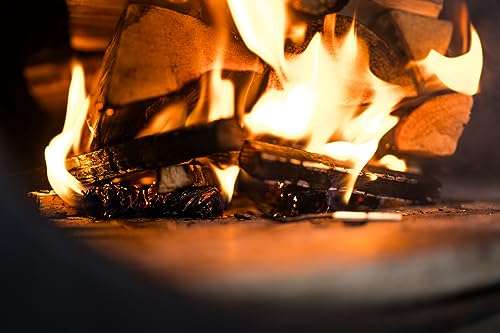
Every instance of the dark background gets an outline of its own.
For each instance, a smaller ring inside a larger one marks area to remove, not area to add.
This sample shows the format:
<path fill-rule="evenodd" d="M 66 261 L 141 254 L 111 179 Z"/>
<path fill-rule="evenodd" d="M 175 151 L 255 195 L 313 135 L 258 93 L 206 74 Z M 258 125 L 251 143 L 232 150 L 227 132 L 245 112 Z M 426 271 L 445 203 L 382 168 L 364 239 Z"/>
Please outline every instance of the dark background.
<path fill-rule="evenodd" d="M 480 94 L 475 97 L 475 104 L 470 124 L 466 128 L 457 152 L 454 156 L 443 162 L 443 169 L 446 174 L 458 178 L 476 178 L 492 180 L 497 180 L 500 175 L 500 112 L 499 108 L 500 88 L 500 2 L 496 0 L 469 0 L 468 3 L 472 21 L 479 31 L 483 44 L 485 56 L 485 65 L 482 80 Z"/>

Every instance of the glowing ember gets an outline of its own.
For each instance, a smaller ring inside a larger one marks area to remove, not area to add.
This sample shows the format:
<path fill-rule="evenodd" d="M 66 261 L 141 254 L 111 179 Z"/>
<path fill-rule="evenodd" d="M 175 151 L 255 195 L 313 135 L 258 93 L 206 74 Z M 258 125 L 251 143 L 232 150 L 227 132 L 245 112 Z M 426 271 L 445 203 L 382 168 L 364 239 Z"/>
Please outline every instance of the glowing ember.
<path fill-rule="evenodd" d="M 73 206 L 77 204 L 81 197 L 84 188 L 81 183 L 72 176 L 66 169 L 65 163 L 67 156 L 70 152 L 77 152 L 81 136 L 81 131 L 86 119 L 89 103 L 85 89 L 85 77 L 82 65 L 79 63 L 74 63 L 72 71 L 72 78 L 69 91 L 67 109 L 65 121 L 62 132 L 53 138 L 45 150 L 45 156 L 48 179 L 50 184 L 55 192 L 67 203 Z"/>
<path fill-rule="evenodd" d="M 427 78 L 435 74 L 444 85 L 453 90 L 471 96 L 476 94 L 479 90 L 479 85 L 483 67 L 483 52 L 481 40 L 475 28 L 471 25 L 471 44 L 469 52 L 461 56 L 453 58 L 449 58 L 440 54 L 433 49 L 425 59 L 417 63 L 427 77 Z"/>

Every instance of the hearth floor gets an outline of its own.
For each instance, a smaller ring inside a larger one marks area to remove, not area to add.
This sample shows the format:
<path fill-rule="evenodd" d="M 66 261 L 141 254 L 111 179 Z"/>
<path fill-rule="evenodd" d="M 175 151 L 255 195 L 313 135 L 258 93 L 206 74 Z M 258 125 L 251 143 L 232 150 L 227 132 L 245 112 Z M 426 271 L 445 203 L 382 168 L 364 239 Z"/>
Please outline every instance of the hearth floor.
<path fill-rule="evenodd" d="M 51 220 L 65 234 L 87 245 L 102 255 L 120 263 L 156 282 L 173 284 L 183 293 L 206 300 L 242 304 L 262 305 L 262 310 L 273 304 L 305 306 L 310 309 L 327 305 L 329 309 L 372 308 L 414 307 L 420 304 L 440 304 L 454 298 L 494 288 L 495 300 L 485 303 L 488 309 L 474 307 L 473 314 L 500 313 L 500 294 L 496 289 L 500 284 L 500 202 L 451 202 L 438 205 L 392 209 L 405 215 L 402 222 L 373 222 L 362 225 L 355 225 L 327 220 L 281 223 L 250 215 L 237 218 L 229 211 L 225 218 L 212 220 L 126 219 L 102 221 L 76 217 Z"/>

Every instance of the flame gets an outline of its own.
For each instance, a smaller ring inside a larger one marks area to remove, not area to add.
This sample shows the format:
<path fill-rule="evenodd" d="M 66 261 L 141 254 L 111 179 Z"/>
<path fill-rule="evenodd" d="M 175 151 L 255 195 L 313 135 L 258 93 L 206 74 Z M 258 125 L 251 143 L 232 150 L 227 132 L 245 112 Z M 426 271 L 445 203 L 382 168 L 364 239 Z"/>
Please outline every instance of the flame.
<path fill-rule="evenodd" d="M 223 193 L 227 202 L 231 202 L 234 193 L 235 185 L 238 176 L 241 169 L 237 166 L 231 166 L 224 169 L 219 168 L 212 164 L 212 168 L 217 177 Z"/>
<path fill-rule="evenodd" d="M 479 87 L 483 66 L 483 49 L 480 37 L 474 26 L 471 25 L 471 35 L 470 50 L 463 55 L 453 58 L 449 58 L 432 49 L 424 60 L 417 62 L 417 65 L 421 70 L 427 79 L 434 74 L 444 85 L 453 90 L 468 95 L 473 96 L 479 91 Z"/>
<path fill-rule="evenodd" d="M 401 172 L 405 172 L 408 170 L 408 166 L 404 160 L 397 157 L 389 154 L 382 157 L 382 158 L 376 163 L 387 168 L 388 169 Z"/>
<path fill-rule="evenodd" d="M 381 80 L 370 71 L 368 48 L 357 38 L 354 24 L 346 36 L 338 40 L 335 36 L 333 23 L 331 34 L 333 40 L 325 40 L 319 33 L 314 36 L 304 52 L 290 59 L 285 58 L 284 45 L 286 26 L 286 0 L 265 1 L 267 7 L 254 0 L 227 0 L 235 22 L 246 45 L 272 67 L 281 83 L 282 89 L 272 88 L 267 90 L 244 120 L 244 124 L 255 134 L 270 134 L 291 140 L 308 139 L 307 150 L 328 155 L 340 161 L 348 162 L 353 170 L 347 185 L 347 193 L 344 199 L 348 201 L 356 180 L 359 173 L 375 154 L 380 140 L 398 122 L 398 118 L 390 114 L 394 108 L 406 95 L 404 89 Z M 262 14 L 274 19 L 263 19 Z M 330 49 L 328 45 L 336 45 Z"/>
<path fill-rule="evenodd" d="M 66 170 L 65 162 L 67 157 L 70 152 L 78 152 L 78 147 L 80 143 L 82 126 L 84 126 L 89 104 L 89 100 L 85 88 L 85 76 L 83 67 L 80 63 L 74 62 L 72 70 L 72 77 L 69 90 L 67 109 L 65 121 L 62 132 L 53 138 L 45 150 L 45 156 L 48 180 L 54 191 L 67 203 L 73 206 L 77 205 L 84 189 L 83 185 Z"/>

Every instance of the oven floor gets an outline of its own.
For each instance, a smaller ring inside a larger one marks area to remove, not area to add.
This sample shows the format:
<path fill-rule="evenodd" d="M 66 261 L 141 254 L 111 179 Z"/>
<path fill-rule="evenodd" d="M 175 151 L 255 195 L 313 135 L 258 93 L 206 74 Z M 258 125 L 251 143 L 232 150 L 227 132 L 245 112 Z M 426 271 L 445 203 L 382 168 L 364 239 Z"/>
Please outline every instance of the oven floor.
<path fill-rule="evenodd" d="M 318 220 L 283 224 L 252 216 L 247 220 L 235 218 L 230 212 L 226 218 L 209 221 L 141 219 L 98 221 L 85 218 L 69 218 L 52 220 L 53 224 L 71 237 L 88 245 L 96 251 L 160 283 L 167 281 L 188 295 L 225 304 L 246 304 L 262 312 L 276 304 L 287 304 L 290 311 L 306 308 L 322 318 L 325 306 L 331 311 L 335 309 L 365 311 L 377 310 L 373 320 L 377 321 L 388 313 L 397 321 L 406 320 L 402 310 L 412 324 L 427 322 L 439 331 L 453 326 L 452 322 L 472 318 L 478 319 L 491 314 L 500 313 L 500 292 L 496 290 L 500 283 L 500 202 L 450 202 L 434 206 L 405 208 L 397 210 L 404 214 L 403 222 L 374 222 L 362 225 L 355 225 L 327 220 Z M 282 320 L 298 325 L 298 319 L 288 316 Z M 370 315 L 365 315 L 364 324 L 370 324 Z M 486 292 L 487 297 L 476 298 Z"/>

